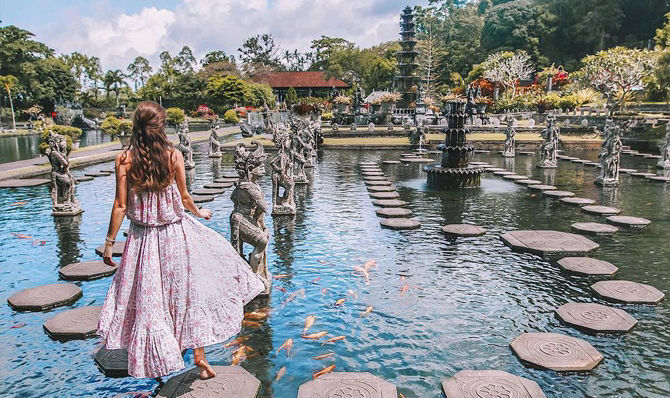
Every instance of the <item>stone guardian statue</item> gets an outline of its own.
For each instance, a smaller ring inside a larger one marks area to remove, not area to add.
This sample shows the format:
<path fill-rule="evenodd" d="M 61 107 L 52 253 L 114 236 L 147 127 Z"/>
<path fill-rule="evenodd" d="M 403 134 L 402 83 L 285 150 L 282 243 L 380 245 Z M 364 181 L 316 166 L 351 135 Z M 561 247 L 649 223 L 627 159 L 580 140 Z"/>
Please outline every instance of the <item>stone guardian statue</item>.
<path fill-rule="evenodd" d="M 661 158 L 657 164 L 657 168 L 665 169 L 666 170 L 670 169 L 670 123 L 666 124 L 666 128 L 665 143 L 661 146 L 660 150 Z"/>
<path fill-rule="evenodd" d="M 612 119 L 606 119 L 604 129 L 605 139 L 601 146 L 601 151 L 599 156 L 601 168 L 600 174 L 594 183 L 604 186 L 614 186 L 618 185 L 619 179 L 619 173 L 620 159 L 622 147 L 621 136 L 621 127 L 615 124 Z"/>
<path fill-rule="evenodd" d="M 218 133 L 219 127 L 220 127 L 218 123 L 214 123 L 211 129 L 209 140 L 209 158 L 221 158 L 222 156 L 221 149 L 221 145 L 219 141 L 219 137 Z"/>
<path fill-rule="evenodd" d="M 516 130 L 515 132 L 516 119 L 509 114 L 507 117 L 507 127 L 505 131 L 506 135 L 503 152 L 502 156 L 508 158 L 515 158 L 515 140 Z"/>
<path fill-rule="evenodd" d="M 296 214 L 296 206 L 294 196 L 294 190 L 295 184 L 293 180 L 293 155 L 291 149 L 291 137 L 287 130 L 283 129 L 277 129 L 275 135 L 274 140 L 279 150 L 275 158 L 271 161 L 272 171 L 272 183 L 273 189 L 272 198 L 273 206 L 272 215 L 292 215 Z M 283 188 L 283 195 L 280 195 L 280 188 Z"/>
<path fill-rule="evenodd" d="M 546 120 L 546 127 L 542 132 L 542 136 L 544 140 L 540 147 L 541 159 L 538 167 L 543 168 L 557 168 L 557 154 L 560 131 L 556 123 L 556 116 L 552 114 L 548 114 Z"/>
<path fill-rule="evenodd" d="M 50 192 L 52 200 L 52 214 L 55 216 L 74 216 L 84 212 L 75 196 L 75 180 L 69 169 L 69 161 L 67 151 L 67 142 L 65 136 L 54 133 L 50 131 L 47 139 L 48 147 L 46 150 L 46 154 L 52 167 L 51 176 L 51 187 Z"/>
<path fill-rule="evenodd" d="M 184 160 L 185 169 L 191 169 L 195 168 L 195 163 L 193 160 L 193 150 L 191 146 L 191 141 L 189 133 L 188 124 L 185 120 L 180 126 L 178 132 L 179 144 L 178 148 L 181 152 L 183 156 Z"/>

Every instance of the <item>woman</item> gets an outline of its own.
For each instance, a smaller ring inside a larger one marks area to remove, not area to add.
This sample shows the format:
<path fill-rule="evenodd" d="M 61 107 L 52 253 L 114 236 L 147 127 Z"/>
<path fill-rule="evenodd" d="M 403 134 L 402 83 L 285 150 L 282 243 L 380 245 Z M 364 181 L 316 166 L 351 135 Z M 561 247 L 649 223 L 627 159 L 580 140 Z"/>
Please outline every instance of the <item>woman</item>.
<path fill-rule="evenodd" d="M 155 102 L 146 101 L 139 103 L 133 116 L 132 146 L 116 157 L 116 195 L 110 219 L 103 259 L 109 265 L 115 265 L 111 258 L 114 241 L 125 215 L 131 221 L 124 253 L 100 314 L 98 333 L 106 342 L 107 349 L 127 348 L 128 354 L 128 373 L 135 377 L 159 377 L 184 368 L 182 350 L 194 348 L 195 365 L 199 367 L 201 379 L 213 378 L 216 374 L 205 358 L 204 347 L 224 341 L 240 331 L 244 305 L 264 289 L 263 284 L 225 238 L 184 213 L 184 207 L 199 218 L 210 219 L 212 212 L 207 209 L 198 209 L 187 190 L 183 155 L 168 141 L 165 131 L 166 112 Z"/>

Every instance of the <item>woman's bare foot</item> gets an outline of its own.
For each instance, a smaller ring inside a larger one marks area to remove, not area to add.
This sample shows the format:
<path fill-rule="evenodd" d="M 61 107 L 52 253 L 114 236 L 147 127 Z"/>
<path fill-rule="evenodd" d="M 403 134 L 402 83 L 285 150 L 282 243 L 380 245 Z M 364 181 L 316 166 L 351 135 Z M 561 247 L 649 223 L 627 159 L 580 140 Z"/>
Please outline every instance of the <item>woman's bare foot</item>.
<path fill-rule="evenodd" d="M 213 369 L 206 360 L 202 359 L 198 361 L 197 360 L 196 364 L 201 370 L 200 375 L 200 379 L 204 380 L 215 377 L 217 375 L 216 374 Z"/>

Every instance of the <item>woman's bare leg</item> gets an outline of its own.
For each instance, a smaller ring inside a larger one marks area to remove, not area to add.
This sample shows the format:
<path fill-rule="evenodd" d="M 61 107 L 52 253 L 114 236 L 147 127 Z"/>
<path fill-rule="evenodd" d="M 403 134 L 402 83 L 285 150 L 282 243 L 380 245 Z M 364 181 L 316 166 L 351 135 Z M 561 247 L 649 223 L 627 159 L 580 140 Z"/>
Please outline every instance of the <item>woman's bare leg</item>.
<path fill-rule="evenodd" d="M 200 378 L 204 380 L 207 379 L 212 378 L 216 376 L 216 374 L 212 368 L 206 360 L 205 355 L 204 347 L 194 348 L 194 359 L 195 365 L 201 369 Z"/>

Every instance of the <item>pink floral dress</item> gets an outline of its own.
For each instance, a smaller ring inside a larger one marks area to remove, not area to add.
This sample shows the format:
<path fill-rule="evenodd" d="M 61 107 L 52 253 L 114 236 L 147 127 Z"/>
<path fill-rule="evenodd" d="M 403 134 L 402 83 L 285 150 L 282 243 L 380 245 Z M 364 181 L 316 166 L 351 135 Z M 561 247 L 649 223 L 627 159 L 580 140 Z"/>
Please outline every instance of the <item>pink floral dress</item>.
<path fill-rule="evenodd" d="M 158 192 L 134 192 L 129 189 L 126 215 L 131 221 L 123 256 L 110 287 L 100 315 L 98 334 L 105 340 L 107 349 L 127 348 L 128 354 L 128 373 L 135 377 L 156 377 L 166 375 L 184 368 L 182 350 L 222 343 L 240 331 L 244 305 L 264 289 L 263 284 L 225 238 L 185 213 L 178 188 L 173 184 Z"/>

